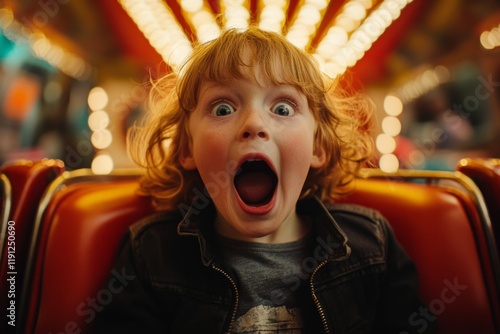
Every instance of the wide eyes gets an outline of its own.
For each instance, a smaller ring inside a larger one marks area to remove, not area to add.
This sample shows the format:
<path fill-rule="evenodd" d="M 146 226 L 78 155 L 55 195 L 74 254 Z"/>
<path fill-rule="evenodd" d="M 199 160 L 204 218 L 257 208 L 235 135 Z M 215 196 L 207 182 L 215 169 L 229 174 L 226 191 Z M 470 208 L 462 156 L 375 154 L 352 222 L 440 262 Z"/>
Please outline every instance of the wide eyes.
<path fill-rule="evenodd" d="M 287 100 L 283 101 L 280 101 L 276 103 L 271 107 L 270 111 L 275 114 L 279 116 L 290 116 L 294 115 L 295 111 L 295 104 Z M 225 102 L 214 103 L 210 113 L 211 115 L 216 116 L 227 116 L 235 112 L 237 110 L 229 104 Z"/>
<path fill-rule="evenodd" d="M 294 113 L 294 107 L 290 104 L 292 103 L 284 102 L 279 102 L 272 107 L 271 112 L 272 112 L 277 115 L 282 116 L 292 116 Z"/>
<path fill-rule="evenodd" d="M 226 116 L 231 114 L 235 112 L 235 110 L 233 107 L 226 103 L 217 103 L 212 109 L 210 113 L 211 115 L 216 116 Z"/>

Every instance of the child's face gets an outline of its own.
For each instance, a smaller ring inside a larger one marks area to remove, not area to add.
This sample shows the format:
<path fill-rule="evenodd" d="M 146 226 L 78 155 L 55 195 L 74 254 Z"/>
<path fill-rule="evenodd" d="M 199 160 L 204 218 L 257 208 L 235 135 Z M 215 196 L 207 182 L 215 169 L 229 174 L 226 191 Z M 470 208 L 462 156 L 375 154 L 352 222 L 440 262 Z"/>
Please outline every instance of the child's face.
<path fill-rule="evenodd" d="M 322 149 L 314 149 L 315 120 L 309 108 L 306 97 L 298 90 L 292 86 L 284 85 L 280 86 L 262 85 L 254 80 L 239 79 L 224 85 L 203 81 L 199 94 L 199 100 L 196 108 L 189 117 L 189 128 L 192 139 L 190 150 L 181 160 L 185 169 L 197 169 L 217 209 L 216 229 L 220 234 L 237 239 L 266 242 L 284 242 L 294 240 L 302 227 L 295 210 L 295 206 L 300 194 L 310 167 L 320 167 L 323 163 L 324 155 Z M 259 82 L 263 82 L 258 71 L 254 74 Z M 249 71 L 256 71 L 250 67 Z"/>

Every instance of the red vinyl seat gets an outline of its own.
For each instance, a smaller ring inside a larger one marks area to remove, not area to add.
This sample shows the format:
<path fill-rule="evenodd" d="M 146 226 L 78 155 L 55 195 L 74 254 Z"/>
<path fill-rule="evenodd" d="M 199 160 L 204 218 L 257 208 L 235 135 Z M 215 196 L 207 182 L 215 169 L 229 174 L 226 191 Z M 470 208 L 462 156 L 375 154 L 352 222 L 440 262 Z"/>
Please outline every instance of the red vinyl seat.
<path fill-rule="evenodd" d="M 46 159 L 40 161 L 20 160 L 5 164 L 0 167 L 0 178 L 2 182 L 2 209 L 0 231 L 0 266 L 0 309 L 5 310 L 10 307 L 11 300 L 15 300 L 17 310 L 22 290 L 22 284 L 24 277 L 24 271 L 28 255 L 28 247 L 31 240 L 36 211 L 43 194 L 50 183 L 65 170 L 62 160 Z M 12 329 L 5 317 L 0 323 L 0 333 L 6 333 Z M 9 297 L 11 289 L 15 288 L 15 299 Z M 11 259 L 11 268 L 8 261 L 9 253 L 15 257 Z M 6 281 L 13 276 L 14 280 Z M 15 281 L 15 286 L 9 283 Z M 10 309 L 7 314 L 11 313 Z"/>
<path fill-rule="evenodd" d="M 473 182 L 459 173 L 444 172 L 433 174 L 415 171 L 398 174 L 401 178 L 396 180 L 377 171 L 367 171 L 366 178 L 358 180 L 354 191 L 341 201 L 361 204 L 375 208 L 387 217 L 401 243 L 415 262 L 419 272 L 421 295 L 429 308 L 415 311 L 408 319 L 418 332 L 430 321 L 437 321 L 439 333 L 450 334 L 480 333 L 485 334 L 498 332 L 499 317 L 498 276 L 498 259 L 490 257 L 494 251 L 490 247 L 484 216 L 476 202 L 475 195 L 461 189 Z M 153 212 L 149 199 L 136 195 L 137 179 L 117 180 L 94 176 L 83 182 L 68 182 L 76 176 L 68 176 L 59 184 L 68 183 L 65 187 L 59 186 L 48 195 L 46 208 L 41 207 L 40 232 L 33 256 L 32 288 L 27 295 L 27 312 L 23 312 L 21 320 L 26 326 L 24 333 L 65 333 L 74 332 L 91 333 L 93 315 L 113 297 L 104 287 L 120 243 L 128 226 L 142 217 Z M 448 181 L 459 181 L 459 187 L 413 183 L 410 179 L 423 176 L 428 179 L 444 179 Z"/>
<path fill-rule="evenodd" d="M 474 181 L 480 190 L 483 196 L 489 213 L 496 242 L 497 248 L 500 247 L 500 159 L 488 158 L 489 159 L 473 158 L 469 158 L 465 159 L 461 159 L 457 165 L 457 170 L 466 175 Z"/>
<path fill-rule="evenodd" d="M 93 175 L 87 170 L 78 170 L 73 172 L 66 172 L 52 184 L 46 197 L 39 210 L 38 237 L 32 241 L 29 280 L 20 315 L 24 333 L 76 333 L 81 329 L 88 332 L 94 315 L 107 300 L 101 290 L 107 279 L 117 251 L 129 225 L 154 211 L 149 199 L 136 195 L 138 174 L 127 172 L 109 176 Z"/>
<path fill-rule="evenodd" d="M 499 265 L 487 215 L 482 212 L 477 192 L 471 180 L 459 173 L 416 171 L 401 171 L 396 175 L 385 174 L 375 170 L 366 172 L 368 179 L 357 179 L 354 191 L 340 201 L 360 204 L 377 209 L 388 219 L 398 239 L 415 263 L 419 273 L 421 297 L 428 306 L 426 310 L 416 310 L 410 319 L 418 332 L 430 321 L 437 321 L 439 333 L 498 333 L 500 329 Z M 411 182 L 410 181 L 422 179 L 430 183 L 439 183 L 443 185 Z"/>

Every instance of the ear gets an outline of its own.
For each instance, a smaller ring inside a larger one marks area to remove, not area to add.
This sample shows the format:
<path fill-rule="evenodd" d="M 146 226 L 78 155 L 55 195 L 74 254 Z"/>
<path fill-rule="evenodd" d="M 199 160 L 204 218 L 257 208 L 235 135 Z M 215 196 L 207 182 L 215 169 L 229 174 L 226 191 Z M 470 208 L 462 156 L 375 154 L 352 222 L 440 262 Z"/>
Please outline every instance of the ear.
<path fill-rule="evenodd" d="M 325 150 L 322 145 L 317 145 L 314 149 L 313 155 L 311 161 L 311 167 L 314 168 L 319 168 L 323 166 L 325 164 L 326 160 L 326 155 Z"/>
<path fill-rule="evenodd" d="M 181 165 L 184 169 L 189 170 L 193 170 L 197 168 L 196 164 L 191 148 L 184 148 L 180 153 L 180 157 L 179 157 Z"/>

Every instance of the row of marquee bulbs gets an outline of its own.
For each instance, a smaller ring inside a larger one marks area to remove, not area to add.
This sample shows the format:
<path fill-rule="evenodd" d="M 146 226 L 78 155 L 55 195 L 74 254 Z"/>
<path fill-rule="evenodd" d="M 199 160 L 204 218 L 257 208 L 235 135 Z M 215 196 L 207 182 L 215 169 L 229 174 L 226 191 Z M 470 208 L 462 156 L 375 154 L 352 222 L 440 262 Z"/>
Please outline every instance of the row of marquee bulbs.
<path fill-rule="evenodd" d="M 364 54 L 394 20 L 398 18 L 402 9 L 412 0 L 385 0 L 374 9 L 372 0 L 351 0 L 344 4 L 334 22 L 318 45 L 313 55 L 317 58 L 322 69 L 327 75 L 334 77 L 343 74 L 348 67 L 352 67 Z M 119 0 L 120 4 L 137 25 L 152 46 L 174 70 L 178 69 L 192 50 L 191 43 L 168 6 L 163 0 Z M 328 6 L 328 0 L 304 0 L 293 22 L 289 27 L 285 37 L 296 46 L 303 49 L 307 48 Z M 190 21 L 195 30 L 197 40 L 202 43 L 217 38 L 221 31 L 214 16 L 203 0 L 181 0 L 180 4 L 182 11 Z M 281 33 L 285 20 L 286 0 L 263 0 L 258 25 L 262 29 Z M 225 28 L 247 29 L 249 25 L 250 14 L 245 0 L 222 0 L 221 4 Z"/>
<path fill-rule="evenodd" d="M 410 1 L 404 0 L 385 0 L 366 17 L 373 4 L 372 0 L 350 0 L 343 6 L 334 23 L 317 46 L 313 55 L 318 61 L 326 73 L 333 77 L 338 76 L 358 61 Z M 161 56 L 175 69 L 179 66 L 192 49 L 191 43 L 187 38 L 172 13 L 162 0 L 118 0 Z M 48 24 L 48 20 L 34 16 L 27 22 L 22 23 L 15 20 L 12 10 L 0 7 L 0 28 L 6 37 L 17 43 L 27 42 L 36 57 L 43 59 L 69 76 L 81 80 L 86 80 L 91 76 L 92 66 L 77 55 L 52 42 L 39 30 Z M 327 0 L 305 0 L 299 11 L 293 25 L 289 28 L 286 37 L 298 47 L 307 48 L 312 36 L 327 6 Z M 200 42 L 208 41 L 217 37 L 221 33 L 213 15 L 202 0 L 181 0 L 180 5 L 184 12 L 188 14 L 194 27 L 197 27 L 197 37 Z M 263 7 L 259 16 L 259 26 L 263 29 L 280 32 L 285 18 L 285 0 L 263 0 Z M 222 0 L 227 27 L 246 28 L 248 24 L 250 14 L 244 5 L 245 0 Z M 500 25 L 481 33 L 479 40 L 484 49 L 493 49 L 500 46 Z"/>
<path fill-rule="evenodd" d="M 92 134 L 90 139 L 93 146 L 97 152 L 92 161 L 91 166 L 92 171 L 96 174 L 109 174 L 114 168 L 114 162 L 112 156 L 107 150 L 112 143 L 113 139 L 113 135 L 109 128 L 110 126 L 110 118 L 106 108 L 109 103 L 109 98 L 108 94 L 104 88 L 97 86 L 90 90 L 87 100 L 89 108 L 91 112 L 88 118 L 88 124 Z"/>

